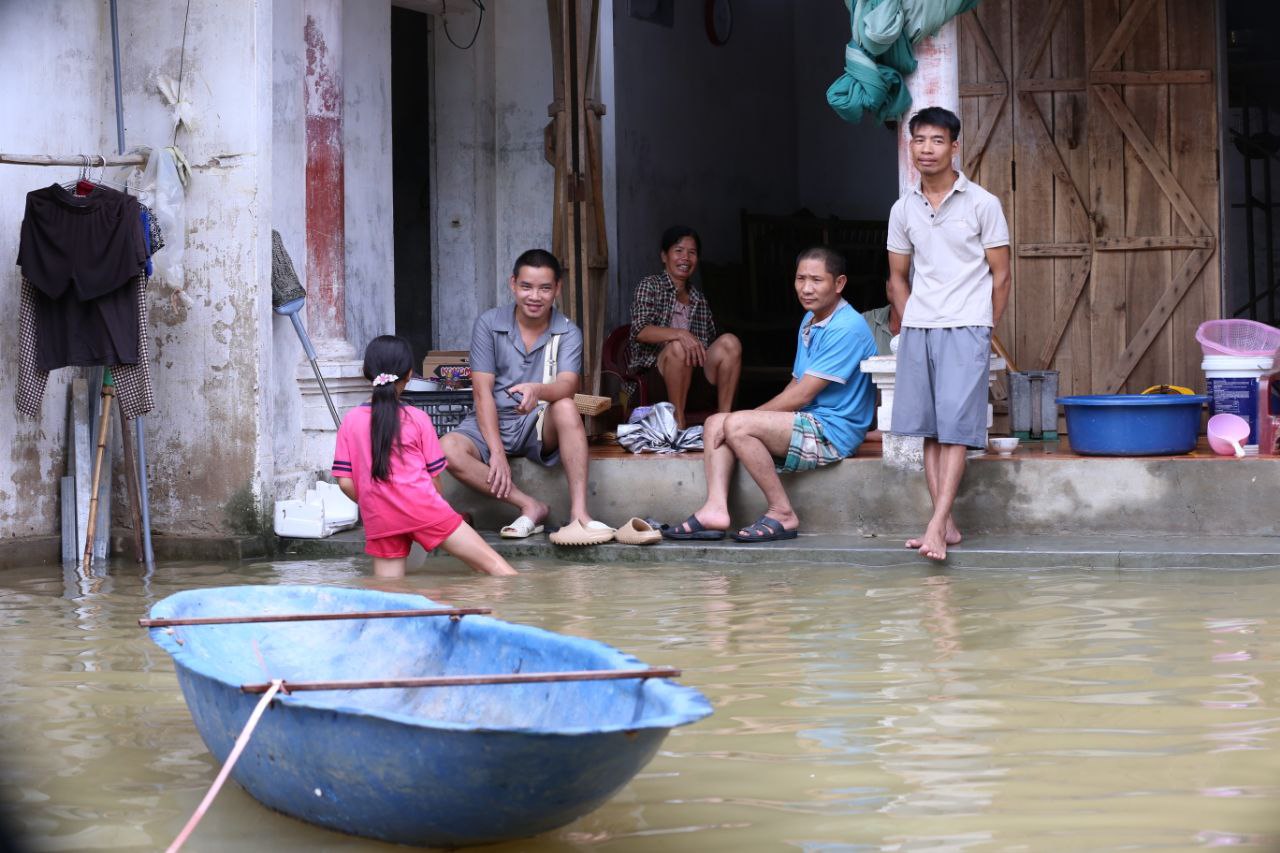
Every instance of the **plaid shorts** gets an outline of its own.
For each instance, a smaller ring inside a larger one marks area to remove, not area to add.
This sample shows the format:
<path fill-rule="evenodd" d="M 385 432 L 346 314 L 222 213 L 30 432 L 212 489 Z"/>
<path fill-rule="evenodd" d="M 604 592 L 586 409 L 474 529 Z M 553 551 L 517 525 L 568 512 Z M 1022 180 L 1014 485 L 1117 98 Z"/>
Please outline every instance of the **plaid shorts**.
<path fill-rule="evenodd" d="M 843 456 L 825 437 L 821 424 L 811 413 L 799 412 L 794 416 L 792 433 L 786 457 L 776 468 L 779 473 L 812 470 L 841 460 Z"/>

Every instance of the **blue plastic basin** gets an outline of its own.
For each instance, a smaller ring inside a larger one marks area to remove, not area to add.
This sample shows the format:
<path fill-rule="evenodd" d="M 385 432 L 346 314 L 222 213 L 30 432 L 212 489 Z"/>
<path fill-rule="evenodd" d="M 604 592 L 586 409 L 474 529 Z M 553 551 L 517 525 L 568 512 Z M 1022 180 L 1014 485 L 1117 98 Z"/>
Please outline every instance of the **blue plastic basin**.
<path fill-rule="evenodd" d="M 1060 397 L 1055 401 L 1064 407 L 1071 449 L 1080 454 L 1119 456 L 1176 455 L 1188 453 L 1196 446 L 1200 425 L 1201 411 L 1208 398 L 1203 395 L 1091 395 Z"/>

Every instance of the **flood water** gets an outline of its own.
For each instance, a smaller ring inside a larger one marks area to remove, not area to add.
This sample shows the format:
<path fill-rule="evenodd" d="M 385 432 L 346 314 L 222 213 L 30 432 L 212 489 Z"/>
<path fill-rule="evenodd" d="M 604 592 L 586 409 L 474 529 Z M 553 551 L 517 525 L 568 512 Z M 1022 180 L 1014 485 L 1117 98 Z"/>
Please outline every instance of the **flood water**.
<path fill-rule="evenodd" d="M 161 566 L 148 581 L 130 564 L 88 579 L 56 568 L 0 572 L 0 800 L 12 809 L 27 846 L 36 850 L 162 850 L 178 833 L 218 771 L 191 723 L 168 658 L 134 622 L 156 601 L 183 588 L 231 584 L 324 583 L 415 591 L 451 604 L 492 606 L 496 616 L 614 644 L 651 664 L 679 666 L 717 709 L 712 717 L 672 733 L 653 762 L 610 803 L 566 828 L 539 838 L 485 849 L 499 851 L 1176 850 L 1223 846 L 1280 850 L 1280 570 L 1233 571 L 932 570 L 914 565 L 897 567 L 517 564 L 525 573 L 509 580 L 471 576 L 449 559 L 434 560 L 402 581 L 374 581 L 364 560 Z M 229 782 L 195 833 L 188 850 L 340 850 L 397 848 L 320 830 L 266 810 Z"/>

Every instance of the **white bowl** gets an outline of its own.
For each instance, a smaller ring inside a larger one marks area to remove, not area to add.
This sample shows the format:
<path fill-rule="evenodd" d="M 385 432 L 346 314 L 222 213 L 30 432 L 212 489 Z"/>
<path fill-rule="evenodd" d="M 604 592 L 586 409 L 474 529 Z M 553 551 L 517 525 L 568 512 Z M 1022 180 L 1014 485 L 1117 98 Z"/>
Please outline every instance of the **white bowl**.
<path fill-rule="evenodd" d="M 1020 439 L 1016 437 L 994 437 L 989 439 L 989 444 L 992 450 L 996 451 L 1000 455 L 1011 455 L 1017 447 Z"/>

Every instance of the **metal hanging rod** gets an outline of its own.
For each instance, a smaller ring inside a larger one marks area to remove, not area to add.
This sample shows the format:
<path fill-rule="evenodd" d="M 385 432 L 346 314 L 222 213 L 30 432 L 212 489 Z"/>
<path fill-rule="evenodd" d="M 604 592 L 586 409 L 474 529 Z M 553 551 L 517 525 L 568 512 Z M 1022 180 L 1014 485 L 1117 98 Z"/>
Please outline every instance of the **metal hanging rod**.
<path fill-rule="evenodd" d="M 147 155 L 142 153 L 116 156 L 105 156 L 101 154 L 68 155 L 14 154 L 0 153 L 0 164 L 47 166 L 81 166 L 100 167 L 123 166 L 140 166 L 146 163 Z"/>

